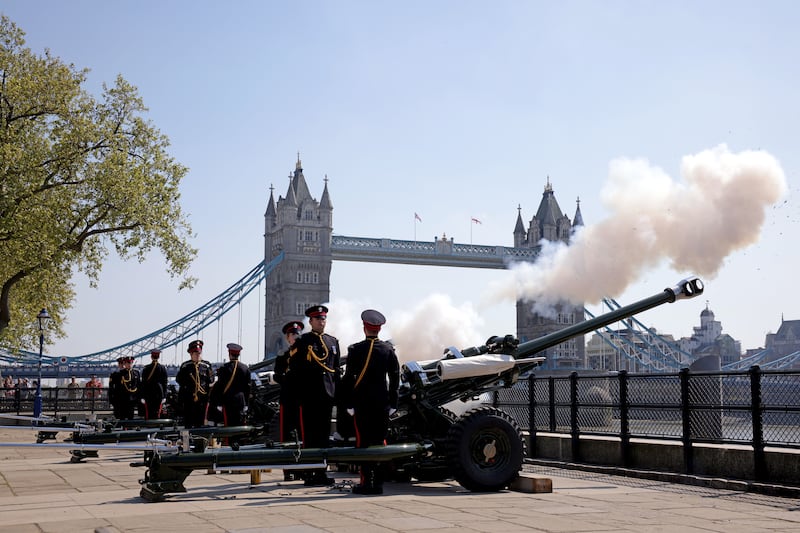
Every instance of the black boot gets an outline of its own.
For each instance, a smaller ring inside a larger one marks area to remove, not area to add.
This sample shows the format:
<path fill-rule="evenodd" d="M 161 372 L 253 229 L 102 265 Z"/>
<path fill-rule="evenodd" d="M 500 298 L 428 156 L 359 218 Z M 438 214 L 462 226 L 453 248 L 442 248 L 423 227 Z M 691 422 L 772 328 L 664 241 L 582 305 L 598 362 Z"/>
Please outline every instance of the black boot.
<path fill-rule="evenodd" d="M 374 467 L 362 467 L 361 472 L 361 483 L 360 483 L 352 487 L 352 494 L 369 495 L 376 495 L 383 494 L 382 480 L 380 478 L 378 473 Z"/>
<path fill-rule="evenodd" d="M 306 486 L 330 486 L 335 483 L 335 479 L 327 477 L 327 476 L 324 470 L 315 470 L 305 479 L 304 484 Z"/>

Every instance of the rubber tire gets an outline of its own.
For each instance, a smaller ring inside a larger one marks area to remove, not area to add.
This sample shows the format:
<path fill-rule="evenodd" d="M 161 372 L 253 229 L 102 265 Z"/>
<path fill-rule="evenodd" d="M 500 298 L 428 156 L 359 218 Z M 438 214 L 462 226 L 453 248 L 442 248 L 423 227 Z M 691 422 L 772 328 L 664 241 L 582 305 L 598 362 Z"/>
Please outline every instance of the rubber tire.
<path fill-rule="evenodd" d="M 492 492 L 504 489 L 518 476 L 523 464 L 525 446 L 519 426 L 509 414 L 492 407 L 481 407 L 465 414 L 449 431 L 447 454 L 453 477 L 465 488 L 473 492 Z"/>

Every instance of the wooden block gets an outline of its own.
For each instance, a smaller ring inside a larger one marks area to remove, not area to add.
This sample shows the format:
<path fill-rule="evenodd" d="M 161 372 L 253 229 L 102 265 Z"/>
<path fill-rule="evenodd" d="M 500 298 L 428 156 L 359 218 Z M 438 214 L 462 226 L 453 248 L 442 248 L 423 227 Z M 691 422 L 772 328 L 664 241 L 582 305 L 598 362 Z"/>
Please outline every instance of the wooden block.
<path fill-rule="evenodd" d="M 532 475 L 534 474 L 523 473 L 513 481 L 509 486 L 510 490 L 528 493 L 552 493 L 552 479 L 547 477 Z"/>
<path fill-rule="evenodd" d="M 261 471 L 259 470 L 251 470 L 250 473 L 250 481 L 251 485 L 259 484 L 261 481 Z"/>

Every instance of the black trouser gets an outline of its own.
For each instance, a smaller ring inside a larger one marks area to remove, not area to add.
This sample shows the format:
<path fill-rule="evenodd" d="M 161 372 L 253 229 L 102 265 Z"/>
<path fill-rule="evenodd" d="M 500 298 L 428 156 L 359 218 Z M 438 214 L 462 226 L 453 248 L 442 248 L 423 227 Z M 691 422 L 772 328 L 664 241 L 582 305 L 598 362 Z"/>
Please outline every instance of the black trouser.
<path fill-rule="evenodd" d="M 280 403 L 279 422 L 279 437 L 282 442 L 294 442 L 302 438 L 300 427 L 300 410 L 298 404 L 292 401 L 284 401 Z"/>
<path fill-rule="evenodd" d="M 191 399 L 183 403 L 183 423 L 186 428 L 201 427 L 205 425 L 206 414 L 208 403 L 207 399 L 198 399 L 198 401 L 194 401 Z"/>
<path fill-rule="evenodd" d="M 114 405 L 113 413 L 115 418 L 119 420 L 128 420 L 133 419 L 134 415 L 134 405 L 131 401 L 119 400 Z"/>
<path fill-rule="evenodd" d="M 300 407 L 300 420 L 301 434 L 303 442 L 303 448 L 328 448 L 330 441 L 331 420 L 333 403 L 331 399 L 318 398 L 317 401 L 305 402 Z M 317 477 L 325 476 L 325 469 L 312 469 L 305 471 L 312 477 Z"/>
<path fill-rule="evenodd" d="M 363 448 L 371 446 L 385 445 L 386 434 L 388 429 L 388 414 L 383 406 L 360 405 L 355 407 L 354 421 L 356 436 L 356 448 Z M 360 470 L 361 476 L 361 484 L 370 487 L 379 487 L 383 485 L 382 465 L 378 463 L 362 463 Z"/>
<path fill-rule="evenodd" d="M 146 399 L 144 404 L 141 404 L 140 411 L 141 416 L 146 419 L 156 419 L 160 417 L 161 405 L 161 399 Z"/>

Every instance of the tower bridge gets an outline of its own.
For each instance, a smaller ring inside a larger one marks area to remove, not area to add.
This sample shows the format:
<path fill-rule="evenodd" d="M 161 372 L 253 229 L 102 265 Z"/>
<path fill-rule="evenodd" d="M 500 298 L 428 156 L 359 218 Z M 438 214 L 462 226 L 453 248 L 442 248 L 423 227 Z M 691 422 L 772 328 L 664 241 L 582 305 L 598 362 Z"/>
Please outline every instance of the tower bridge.
<path fill-rule="evenodd" d="M 60 377 L 63 372 L 81 374 L 83 370 L 113 363 L 118 356 L 148 357 L 151 349 L 173 347 L 213 325 L 258 287 L 262 287 L 265 305 L 263 358 L 269 360 L 286 348 L 280 326 L 302 315 L 309 305 L 330 301 L 330 274 L 333 261 L 371 262 L 467 268 L 503 269 L 517 261 L 535 261 L 542 240 L 569 242 L 575 227 L 583 225 L 579 201 L 572 220 L 561 211 L 548 178 L 537 212 L 526 225 L 523 221 L 521 205 L 517 207 L 517 217 L 513 232 L 513 246 L 492 246 L 457 243 L 443 235 L 432 242 L 333 235 L 333 207 L 326 177 L 321 199 L 317 201 L 309 192 L 299 155 L 285 195 L 276 197 L 272 186 L 265 214 L 264 258 L 240 279 L 205 304 L 175 321 L 147 335 L 114 347 L 84 355 L 67 358 L 50 355 L 42 356 L 43 377 Z M 561 323 L 533 313 L 531 304 L 517 305 L 517 336 L 523 341 L 544 335 L 563 327 L 563 322 L 573 323 L 584 321 L 586 314 L 582 305 L 560 305 Z M 584 361 L 584 344 L 581 337 L 545 351 L 549 367 L 555 369 L 582 368 Z M 38 362 L 40 354 L 24 351 L 13 353 L 0 351 L 0 365 L 25 367 Z"/>

